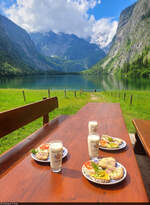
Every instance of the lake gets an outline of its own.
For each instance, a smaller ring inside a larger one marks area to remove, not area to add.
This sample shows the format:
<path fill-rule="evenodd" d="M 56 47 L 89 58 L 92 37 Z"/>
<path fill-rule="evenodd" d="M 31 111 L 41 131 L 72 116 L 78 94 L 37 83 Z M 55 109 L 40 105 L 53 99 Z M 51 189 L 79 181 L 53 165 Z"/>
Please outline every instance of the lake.
<path fill-rule="evenodd" d="M 108 90 L 114 90 L 119 89 L 124 90 L 122 89 L 137 90 L 150 90 L 150 80 L 148 79 L 119 79 L 115 77 L 109 76 L 93 76 L 73 75 L 54 75 L 44 76 L 40 75 L 42 76 L 27 76 L 23 77 L 7 78 L 1 78 L 0 81 L 0 88 L 16 88 L 37 89 L 49 89 L 47 88 L 54 89 L 64 89 L 64 88 L 72 90 L 84 89 L 85 90 L 91 91 L 95 89 L 99 91 Z"/>

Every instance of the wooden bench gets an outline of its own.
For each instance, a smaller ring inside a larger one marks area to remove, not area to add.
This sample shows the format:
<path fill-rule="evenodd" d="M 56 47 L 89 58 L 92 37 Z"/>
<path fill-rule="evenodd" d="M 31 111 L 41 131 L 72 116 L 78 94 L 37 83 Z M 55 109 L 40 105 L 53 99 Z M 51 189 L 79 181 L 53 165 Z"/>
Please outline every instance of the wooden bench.
<path fill-rule="evenodd" d="M 53 97 L 53 98 L 44 99 L 41 101 L 23 106 L 18 108 L 3 112 L 0 113 L 0 138 L 14 131 L 35 120 L 42 116 L 43 116 L 43 127 L 38 130 L 29 136 L 9 150 L 4 153 L 0 156 L 0 173 L 1 173 L 11 165 L 16 159 L 18 160 L 22 155 L 22 154 L 27 152 L 39 141 L 44 138 L 44 137 L 49 130 L 49 132 L 51 131 L 56 127 L 64 120 L 68 117 L 66 116 L 60 116 L 53 120 L 49 122 L 49 112 L 53 111 L 54 109 L 58 108 L 58 101 L 57 97 Z"/>
<path fill-rule="evenodd" d="M 135 119 L 132 121 L 134 126 L 135 126 L 136 130 L 135 136 L 137 141 L 135 145 L 134 151 L 136 152 L 134 153 L 141 154 L 145 154 L 145 151 L 150 158 L 150 120 L 143 120 L 139 119 Z"/>

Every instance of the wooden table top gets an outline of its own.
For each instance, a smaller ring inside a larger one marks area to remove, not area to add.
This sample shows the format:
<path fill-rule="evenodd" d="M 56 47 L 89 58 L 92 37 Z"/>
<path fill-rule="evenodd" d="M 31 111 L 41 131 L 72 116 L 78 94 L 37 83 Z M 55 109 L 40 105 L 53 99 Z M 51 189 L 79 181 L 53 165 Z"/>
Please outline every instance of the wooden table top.
<path fill-rule="evenodd" d="M 150 120 L 136 119 L 134 119 L 133 122 L 134 125 L 142 143 L 149 157 L 150 157 Z"/>
<path fill-rule="evenodd" d="M 3 173 L 0 176 L 0 201 L 3 202 L 75 202 L 148 202 L 148 198 L 144 187 L 143 182 L 134 154 L 119 104 L 107 103 L 89 103 L 82 108 L 79 112 L 65 121 L 45 137 L 42 142 L 47 142 L 53 139 L 61 139 L 65 147 L 68 149 L 69 153 L 67 157 L 63 161 L 63 169 L 61 174 L 56 173 L 52 173 L 48 164 L 40 164 L 33 160 L 29 152 L 24 155 Z M 99 150 L 99 157 L 110 156 L 115 157 L 117 161 L 124 165 L 127 171 L 127 177 L 120 183 L 113 185 L 98 185 L 90 182 L 82 175 L 81 168 L 84 162 L 89 160 L 87 143 L 88 129 L 88 120 L 97 120 L 99 124 L 98 131 L 99 134 L 106 134 L 121 138 L 126 141 L 127 146 L 123 151 L 109 152 Z"/>

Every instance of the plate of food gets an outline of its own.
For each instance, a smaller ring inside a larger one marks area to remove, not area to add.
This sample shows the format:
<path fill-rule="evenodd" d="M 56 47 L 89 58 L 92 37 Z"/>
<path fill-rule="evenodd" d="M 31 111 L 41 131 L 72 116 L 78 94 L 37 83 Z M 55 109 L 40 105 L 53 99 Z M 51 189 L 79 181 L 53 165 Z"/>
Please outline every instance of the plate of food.
<path fill-rule="evenodd" d="M 105 185 L 109 185 L 116 184 L 122 181 L 126 178 L 127 172 L 124 166 L 118 162 L 112 157 L 105 157 L 107 158 L 102 158 L 90 160 L 84 163 L 82 167 L 82 172 L 85 178 L 89 179 L 88 180 L 98 184 Z"/>
<path fill-rule="evenodd" d="M 102 135 L 100 139 L 99 146 L 100 149 L 107 150 L 118 150 L 122 149 L 126 147 L 126 142 L 123 140 L 119 138 L 114 137 L 107 135 Z"/>
<path fill-rule="evenodd" d="M 40 146 L 35 149 L 33 149 L 31 150 L 32 154 L 31 152 L 31 157 L 35 160 L 39 162 L 50 162 L 49 153 L 49 143 L 44 143 L 46 144 L 41 144 Z M 63 154 L 62 158 L 66 157 L 68 153 L 68 151 L 64 146 L 63 149 Z"/>

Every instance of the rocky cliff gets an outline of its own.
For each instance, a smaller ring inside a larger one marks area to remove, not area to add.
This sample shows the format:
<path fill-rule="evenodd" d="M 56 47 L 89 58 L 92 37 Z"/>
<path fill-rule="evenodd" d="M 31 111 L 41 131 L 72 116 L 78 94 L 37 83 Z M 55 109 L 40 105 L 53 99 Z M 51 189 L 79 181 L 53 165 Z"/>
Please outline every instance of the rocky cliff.
<path fill-rule="evenodd" d="M 148 49 L 149 51 L 150 43 L 150 0 L 138 0 L 135 4 L 127 8 L 121 13 L 118 27 L 117 32 L 113 40 L 111 48 L 107 57 L 103 60 L 94 66 L 93 69 L 96 71 L 105 72 L 110 74 L 111 73 L 121 72 L 122 69 L 124 69 L 124 65 L 127 65 L 141 61 L 137 66 L 139 66 L 138 69 L 142 68 L 139 65 L 143 65 L 144 55 L 148 56 L 145 58 L 148 58 L 149 54 Z M 148 64 L 144 65 L 148 67 Z M 145 51 L 146 48 L 146 53 Z"/>

